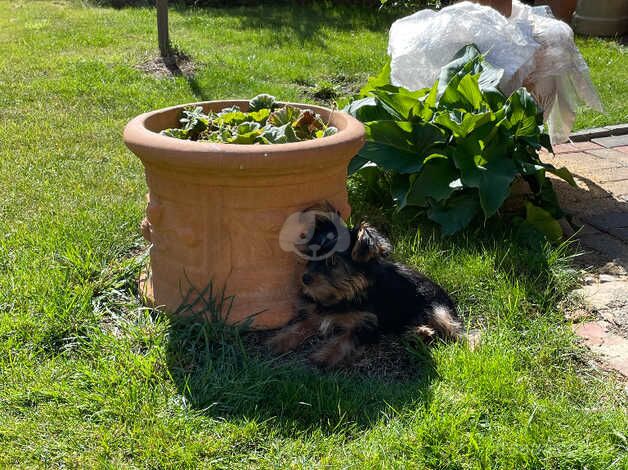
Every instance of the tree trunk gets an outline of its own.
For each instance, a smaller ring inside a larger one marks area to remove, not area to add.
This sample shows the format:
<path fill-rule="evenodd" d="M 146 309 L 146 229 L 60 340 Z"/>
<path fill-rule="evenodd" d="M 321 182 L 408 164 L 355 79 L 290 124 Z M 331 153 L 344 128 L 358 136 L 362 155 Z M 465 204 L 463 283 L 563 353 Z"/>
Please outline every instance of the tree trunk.
<path fill-rule="evenodd" d="M 165 62 L 173 60 L 169 37 L 168 18 L 168 0 L 156 0 L 157 18 L 157 23 L 158 39 L 160 54 Z"/>

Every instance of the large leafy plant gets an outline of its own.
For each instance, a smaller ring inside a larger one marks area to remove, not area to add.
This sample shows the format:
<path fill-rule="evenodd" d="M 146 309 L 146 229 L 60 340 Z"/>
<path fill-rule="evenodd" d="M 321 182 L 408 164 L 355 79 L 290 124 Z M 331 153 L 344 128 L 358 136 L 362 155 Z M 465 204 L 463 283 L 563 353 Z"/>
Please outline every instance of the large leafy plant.
<path fill-rule="evenodd" d="M 318 114 L 309 109 L 301 109 L 288 105 L 279 105 L 273 96 L 265 94 L 260 94 L 249 101 L 248 111 L 244 112 L 237 106 L 225 108 L 218 112 L 204 112 L 202 107 L 192 107 L 182 110 L 180 118 L 181 127 L 163 130 L 161 134 L 181 139 L 234 144 L 271 144 L 295 142 L 319 138 L 335 134 L 337 129 L 326 124 Z"/>
<path fill-rule="evenodd" d="M 557 168 L 540 160 L 538 152 L 542 147 L 551 148 L 548 135 L 543 132 L 542 113 L 531 95 L 522 87 L 507 98 L 496 88 L 504 71 L 489 64 L 474 45 L 468 45 L 459 51 L 451 62 L 442 68 L 439 78 L 432 87 L 412 92 L 390 84 L 390 66 L 386 66 L 379 75 L 370 79 L 356 98 L 348 103 L 344 110 L 365 123 L 368 142 L 350 164 L 349 173 L 361 172 L 371 184 L 375 184 L 389 192 L 399 209 L 409 206 L 423 207 L 430 219 L 440 225 L 445 235 L 453 234 L 466 226 L 477 216 L 491 217 L 500 209 L 509 195 L 511 186 L 516 178 L 523 178 L 532 189 L 527 206 L 527 223 L 556 239 L 562 233 L 556 219 L 562 216 L 546 172 L 550 172 L 573 184 L 573 178 L 566 168 Z"/>

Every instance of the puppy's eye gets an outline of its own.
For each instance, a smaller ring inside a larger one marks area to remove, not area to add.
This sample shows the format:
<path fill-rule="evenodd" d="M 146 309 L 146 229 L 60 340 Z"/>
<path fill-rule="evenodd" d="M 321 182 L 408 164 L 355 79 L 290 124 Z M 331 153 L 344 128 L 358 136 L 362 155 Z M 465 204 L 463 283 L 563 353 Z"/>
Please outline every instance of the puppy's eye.
<path fill-rule="evenodd" d="M 304 239 L 306 238 L 306 234 L 304 233 L 300 233 L 299 238 L 303 240 Z"/>

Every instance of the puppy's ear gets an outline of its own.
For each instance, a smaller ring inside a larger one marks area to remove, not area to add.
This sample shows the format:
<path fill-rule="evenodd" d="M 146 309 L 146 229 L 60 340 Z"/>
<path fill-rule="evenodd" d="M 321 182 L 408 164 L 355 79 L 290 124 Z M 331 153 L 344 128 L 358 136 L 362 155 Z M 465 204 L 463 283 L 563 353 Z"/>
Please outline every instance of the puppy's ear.
<path fill-rule="evenodd" d="M 366 262 L 373 259 L 378 259 L 387 257 L 392 252 L 392 246 L 388 240 L 376 230 L 365 223 L 361 223 L 357 230 L 351 254 L 352 259 L 357 262 Z"/>

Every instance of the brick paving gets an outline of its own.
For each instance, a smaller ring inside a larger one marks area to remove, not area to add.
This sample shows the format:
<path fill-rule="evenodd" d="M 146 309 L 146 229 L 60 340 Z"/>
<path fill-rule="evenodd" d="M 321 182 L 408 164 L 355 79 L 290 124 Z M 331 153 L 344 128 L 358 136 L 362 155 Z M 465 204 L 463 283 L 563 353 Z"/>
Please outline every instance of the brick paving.
<path fill-rule="evenodd" d="M 585 254 L 583 261 L 593 272 L 587 278 L 585 286 L 578 290 L 596 317 L 595 321 L 586 321 L 574 324 L 573 329 L 587 347 L 595 353 L 601 367 L 614 370 L 628 381 L 628 134 L 616 135 L 600 131 L 589 140 L 583 140 L 583 133 L 576 136 L 575 142 L 554 146 L 554 155 L 546 152 L 541 155 L 543 160 L 558 167 L 566 166 L 572 173 L 577 183 L 577 189 L 558 179 L 553 180 L 561 206 L 572 217 L 572 221 L 580 228 L 576 235 Z M 626 125 L 606 127 L 612 132 L 617 128 L 625 129 Z"/>
<path fill-rule="evenodd" d="M 574 174 L 578 187 L 574 188 L 558 180 L 554 180 L 561 206 L 573 217 L 575 224 L 583 226 L 581 240 L 586 248 L 586 239 L 597 238 L 594 248 L 604 257 L 628 269 L 628 134 L 625 135 L 597 138 L 587 142 L 580 142 L 556 145 L 553 154 L 543 153 L 541 159 L 558 167 L 565 166 Z"/>

